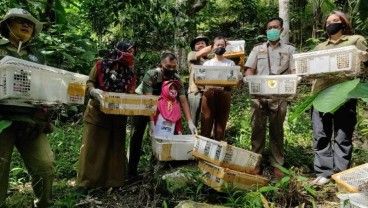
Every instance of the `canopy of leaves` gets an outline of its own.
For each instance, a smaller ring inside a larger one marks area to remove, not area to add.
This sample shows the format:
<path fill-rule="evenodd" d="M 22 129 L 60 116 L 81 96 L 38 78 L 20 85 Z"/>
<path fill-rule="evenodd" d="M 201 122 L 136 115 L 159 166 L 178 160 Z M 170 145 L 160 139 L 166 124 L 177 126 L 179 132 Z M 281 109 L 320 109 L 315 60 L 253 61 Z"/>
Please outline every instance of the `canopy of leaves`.
<path fill-rule="evenodd" d="M 80 1 L 74 0 L 36 0 L 32 1 L 26 0 L 9 0 L 0 2 L 0 18 L 12 7 L 25 8 L 44 23 L 43 33 L 31 43 L 42 50 L 46 57 L 48 64 L 57 67 L 76 72 L 87 74 L 97 59 L 103 56 L 111 50 L 119 40 L 128 40 L 136 43 L 138 50 L 136 61 L 137 72 L 144 71 L 155 66 L 159 61 L 160 54 L 164 51 L 173 51 L 180 47 L 189 50 L 189 43 L 192 38 L 200 34 L 205 35 L 211 38 L 218 35 L 231 39 L 244 39 L 246 43 L 246 50 L 250 51 L 254 44 L 265 40 L 264 31 L 264 25 L 269 18 L 278 16 L 278 2 L 271 0 L 231 0 L 227 1 L 217 0 L 129 0 L 125 1 L 113 0 L 109 1 L 87 0 Z M 305 48 L 312 48 L 323 36 L 322 31 L 318 32 L 319 38 L 315 41 L 307 42 L 311 36 L 314 21 L 310 21 L 317 9 L 323 16 L 336 9 L 344 11 L 350 16 L 355 30 L 362 35 L 367 33 L 368 2 L 364 0 L 291 0 L 290 5 L 290 21 L 291 37 L 290 42 L 301 45 Z M 202 4 L 203 9 L 198 10 L 196 6 Z M 319 18 L 319 24 L 323 24 L 323 18 Z"/>

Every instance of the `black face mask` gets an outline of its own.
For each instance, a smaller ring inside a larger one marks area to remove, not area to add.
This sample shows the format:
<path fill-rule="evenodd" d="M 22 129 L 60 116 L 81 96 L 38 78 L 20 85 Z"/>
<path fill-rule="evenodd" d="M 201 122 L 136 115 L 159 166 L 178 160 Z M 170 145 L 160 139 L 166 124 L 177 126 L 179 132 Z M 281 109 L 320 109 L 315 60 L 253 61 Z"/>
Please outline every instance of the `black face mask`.
<path fill-rule="evenodd" d="M 163 73 L 165 77 L 171 78 L 176 72 L 176 70 L 173 70 L 169 68 L 164 68 L 163 66 Z"/>
<path fill-rule="evenodd" d="M 214 53 L 217 55 L 223 55 L 226 51 L 227 50 L 223 47 L 219 47 L 215 49 L 214 48 Z"/>
<path fill-rule="evenodd" d="M 326 31 L 329 36 L 334 35 L 340 31 L 341 30 L 345 28 L 345 25 L 342 23 L 333 23 L 331 24 L 326 27 Z"/>

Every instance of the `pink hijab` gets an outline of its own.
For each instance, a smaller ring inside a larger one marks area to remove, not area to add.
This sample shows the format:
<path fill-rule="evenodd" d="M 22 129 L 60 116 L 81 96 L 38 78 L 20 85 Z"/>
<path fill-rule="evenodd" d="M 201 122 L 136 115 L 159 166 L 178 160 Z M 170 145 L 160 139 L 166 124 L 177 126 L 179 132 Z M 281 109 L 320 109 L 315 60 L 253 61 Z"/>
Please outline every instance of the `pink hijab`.
<path fill-rule="evenodd" d="M 164 119 L 173 122 L 177 122 L 181 117 L 180 105 L 177 100 L 177 98 L 174 98 L 170 96 L 170 86 L 174 84 L 179 96 L 179 92 L 180 84 L 176 81 L 164 81 L 162 87 L 162 89 L 160 97 L 158 101 L 158 109 L 160 113 Z"/>

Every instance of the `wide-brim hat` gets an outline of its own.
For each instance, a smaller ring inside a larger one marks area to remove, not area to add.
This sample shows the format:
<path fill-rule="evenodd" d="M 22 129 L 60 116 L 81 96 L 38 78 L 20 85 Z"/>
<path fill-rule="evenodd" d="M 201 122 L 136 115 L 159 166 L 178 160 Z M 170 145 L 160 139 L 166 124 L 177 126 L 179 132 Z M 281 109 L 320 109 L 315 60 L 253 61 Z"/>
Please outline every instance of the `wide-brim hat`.
<path fill-rule="evenodd" d="M 5 25 L 6 20 L 7 20 L 13 17 L 18 17 L 26 19 L 34 23 L 34 32 L 33 37 L 37 36 L 41 31 L 43 27 L 43 24 L 35 18 L 27 11 L 23 9 L 17 8 L 12 8 L 14 9 L 10 9 L 6 14 L 4 18 L 0 23 L 0 30 L 3 30 L 4 27 L 6 27 L 6 23 Z"/>
<path fill-rule="evenodd" d="M 203 36 L 197 36 L 196 38 L 191 41 L 190 46 L 193 52 L 195 49 L 195 44 L 199 41 L 203 41 L 207 44 L 205 45 L 209 45 L 209 39 L 207 37 Z"/>

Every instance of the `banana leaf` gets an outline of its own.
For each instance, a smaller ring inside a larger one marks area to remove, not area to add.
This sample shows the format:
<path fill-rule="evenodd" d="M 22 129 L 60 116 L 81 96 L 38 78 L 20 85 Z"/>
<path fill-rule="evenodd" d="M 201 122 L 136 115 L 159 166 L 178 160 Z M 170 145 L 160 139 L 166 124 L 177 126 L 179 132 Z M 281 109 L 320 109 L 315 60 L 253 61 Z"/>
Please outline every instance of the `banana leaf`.
<path fill-rule="evenodd" d="M 12 121 L 8 120 L 1 120 L 0 123 L 0 133 L 5 129 L 9 127 L 12 123 Z"/>
<path fill-rule="evenodd" d="M 359 83 L 356 88 L 354 88 L 350 93 L 349 91 L 348 98 L 368 98 L 368 83 Z"/>
<path fill-rule="evenodd" d="M 313 105 L 318 111 L 326 113 L 332 113 L 334 112 L 349 99 L 348 95 L 351 91 L 355 89 L 359 83 L 360 79 L 353 79 L 355 80 L 348 81 L 334 85 L 320 92 L 314 100 Z"/>
<path fill-rule="evenodd" d="M 309 96 L 304 102 L 297 106 L 295 110 L 289 117 L 288 121 L 291 122 L 295 120 L 298 117 L 305 111 L 309 108 L 310 108 L 313 103 L 313 101 L 316 97 L 319 94 L 315 94 L 310 96 Z"/>

